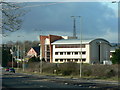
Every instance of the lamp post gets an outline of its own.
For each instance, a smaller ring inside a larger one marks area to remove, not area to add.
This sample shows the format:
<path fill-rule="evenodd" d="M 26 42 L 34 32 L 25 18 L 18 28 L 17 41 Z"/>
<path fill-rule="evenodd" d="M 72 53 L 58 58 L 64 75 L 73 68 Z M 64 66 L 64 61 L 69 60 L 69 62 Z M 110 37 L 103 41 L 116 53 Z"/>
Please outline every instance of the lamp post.
<path fill-rule="evenodd" d="M 19 58 L 19 43 L 17 46 L 17 68 L 19 68 L 19 60 L 18 62 Z"/>
<path fill-rule="evenodd" d="M 77 16 L 80 18 L 80 43 L 81 41 L 80 46 L 80 50 L 81 48 L 80 53 L 81 51 L 80 56 L 80 79 L 82 76 L 82 17 L 81 16 Z"/>
<path fill-rule="evenodd" d="M 13 52 L 14 54 L 13 49 L 13 44 L 12 47 L 11 51 L 12 57 L 12 69 L 13 67 Z"/>
<path fill-rule="evenodd" d="M 120 13 L 119 15 L 120 9 L 120 0 L 116 0 L 112 1 L 113 4 L 117 4 L 118 10 L 118 16 L 119 18 Z M 120 30 L 118 28 L 118 44 L 120 44 L 120 34 L 119 36 Z M 120 21 L 118 18 L 118 27 L 119 27 Z M 120 48 L 120 47 L 119 46 L 119 48 Z"/>
<path fill-rule="evenodd" d="M 74 20 L 74 32 L 76 28 L 75 25 L 75 20 L 77 17 L 80 18 L 80 72 L 79 70 L 80 74 L 80 79 L 82 76 L 82 24 L 81 26 L 82 22 L 82 17 L 80 16 L 71 16 Z M 75 33 L 73 33 L 73 36 L 77 34 Z"/>
<path fill-rule="evenodd" d="M 13 43 L 10 50 L 10 52 L 12 56 L 12 69 L 14 65 L 14 60 L 13 59 L 15 55 L 14 56 L 15 52 L 14 50 Z"/>
<path fill-rule="evenodd" d="M 22 50 L 23 55 L 23 59 L 22 68 L 24 72 L 25 70 L 25 61 L 24 63 L 25 55 L 25 42 L 23 42 L 23 52 Z M 24 38 L 24 36 L 18 36 L 16 37 L 20 37 Z M 22 57 L 21 58 L 22 60 Z"/>
<path fill-rule="evenodd" d="M 39 49 L 40 53 L 39 53 L 39 59 L 40 59 L 39 65 L 40 65 L 40 68 L 39 68 L 40 74 L 42 74 L 42 45 L 41 42 L 40 42 L 39 47 L 41 48 Z M 42 32 L 42 30 L 38 30 Z M 41 41 L 41 38 L 40 38 L 40 41 Z M 40 36 L 41 37 L 41 36 Z"/>
<path fill-rule="evenodd" d="M 25 41 L 23 44 L 23 71 L 25 71 Z"/>
<path fill-rule="evenodd" d="M 40 61 L 40 67 L 39 70 L 41 75 L 42 73 L 42 45 L 39 44 L 40 49 L 40 53 L 39 57 Z"/>

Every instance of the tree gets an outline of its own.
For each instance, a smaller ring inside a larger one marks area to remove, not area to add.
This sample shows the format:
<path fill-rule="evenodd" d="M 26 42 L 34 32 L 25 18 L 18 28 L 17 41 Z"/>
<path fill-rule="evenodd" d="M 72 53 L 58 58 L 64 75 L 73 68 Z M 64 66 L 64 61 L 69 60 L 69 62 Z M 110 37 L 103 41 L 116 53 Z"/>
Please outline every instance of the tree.
<path fill-rule="evenodd" d="M 120 47 L 118 50 L 117 48 L 113 54 L 112 52 L 112 58 L 111 59 L 113 64 L 120 64 Z"/>
<path fill-rule="evenodd" d="M 39 58 L 34 56 L 34 57 L 31 58 L 30 57 L 29 62 L 39 62 Z"/>
<path fill-rule="evenodd" d="M 25 11 L 21 9 L 22 7 L 16 3 L 10 2 L 0 2 L 0 4 L 2 7 L 2 26 L 0 27 L 2 31 L 2 34 L 5 34 L 6 30 L 7 31 L 13 32 L 20 29 L 21 27 L 22 22 L 21 15 L 22 17 L 25 13 Z"/>
<path fill-rule="evenodd" d="M 25 46 L 25 51 L 29 52 L 27 51 L 29 51 L 31 47 L 38 47 L 39 43 L 39 41 L 26 41 L 24 42 L 23 42 Z"/>
<path fill-rule="evenodd" d="M 3 67 L 7 66 L 8 61 L 11 61 L 12 59 L 12 57 L 10 51 L 10 47 L 4 46 L 3 44 L 2 51 L 2 65 Z"/>

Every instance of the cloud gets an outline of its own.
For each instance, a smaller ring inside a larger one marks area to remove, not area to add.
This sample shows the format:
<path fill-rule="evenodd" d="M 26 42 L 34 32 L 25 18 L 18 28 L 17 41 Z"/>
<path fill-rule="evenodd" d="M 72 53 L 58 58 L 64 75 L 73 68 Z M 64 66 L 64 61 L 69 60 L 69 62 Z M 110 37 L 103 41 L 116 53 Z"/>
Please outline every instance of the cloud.
<path fill-rule="evenodd" d="M 101 37 L 103 37 L 110 41 L 111 42 L 118 42 L 118 32 L 114 32 L 109 29 L 105 31 L 107 32 Z"/>
<path fill-rule="evenodd" d="M 34 3 L 36 2 L 29 2 L 31 3 L 26 3 L 26 6 L 33 6 L 37 5 L 37 7 L 33 7 L 25 8 L 23 9 L 29 10 L 31 11 L 27 13 L 23 19 L 24 19 L 23 25 L 22 27 L 23 31 L 20 31 L 25 35 L 27 32 L 27 36 L 26 39 L 28 36 L 31 41 L 33 36 L 33 33 L 41 34 L 40 33 L 41 30 L 43 34 L 52 34 L 63 35 L 67 35 L 72 36 L 73 28 L 73 18 L 72 20 L 71 16 L 82 16 L 82 21 L 81 23 L 79 18 L 76 18 L 76 31 L 78 36 L 79 36 L 80 30 L 80 26 L 82 26 L 82 32 L 85 37 L 91 37 L 93 36 L 97 38 L 98 37 L 103 36 L 103 38 L 109 38 L 105 36 L 110 33 L 110 36 L 112 41 L 113 38 L 111 36 L 115 31 L 116 33 L 118 29 L 117 22 L 117 18 L 115 15 L 115 14 L 114 10 L 109 7 L 108 6 L 101 3 L 95 2 L 80 2 L 74 3 L 69 2 L 52 4 L 54 2 L 45 2 L 47 3 L 40 2 Z M 108 33 L 108 27 L 110 31 L 109 33 Z M 37 30 L 39 31 L 34 31 Z M 17 35 L 17 32 L 16 33 Z M 113 32 L 111 33 L 110 32 Z"/>
<path fill-rule="evenodd" d="M 107 40 L 111 43 L 117 43 L 118 41 L 118 32 L 111 31 L 110 29 L 105 29 L 106 31 L 105 30 L 104 34 L 95 35 L 94 33 L 94 35 L 92 34 L 88 36 L 87 34 L 83 35 L 83 39 L 89 39 L 102 38 Z"/>
<path fill-rule="evenodd" d="M 46 32 L 42 31 L 36 32 L 35 31 L 32 33 L 28 33 L 21 30 L 20 31 L 12 33 L 12 34 L 6 37 L 4 37 L 2 41 L 4 42 L 11 41 L 15 41 L 13 42 L 18 41 L 23 41 L 24 38 L 24 40 L 39 41 L 39 36 L 42 35 L 47 35 L 51 34 L 54 35 L 67 36 L 71 36 L 72 34 L 72 32 L 66 32 L 65 30 L 63 34 L 63 31 L 50 31 Z M 85 33 L 82 34 L 83 41 L 85 39 L 92 39 L 99 38 L 103 38 L 107 40 L 111 43 L 116 42 L 118 42 L 118 32 L 111 31 L 110 28 L 106 29 L 105 30 L 104 35 L 103 33 L 98 35 L 94 34 L 89 34 L 89 35 Z M 78 38 L 80 38 L 80 34 L 81 33 L 77 34 Z"/>

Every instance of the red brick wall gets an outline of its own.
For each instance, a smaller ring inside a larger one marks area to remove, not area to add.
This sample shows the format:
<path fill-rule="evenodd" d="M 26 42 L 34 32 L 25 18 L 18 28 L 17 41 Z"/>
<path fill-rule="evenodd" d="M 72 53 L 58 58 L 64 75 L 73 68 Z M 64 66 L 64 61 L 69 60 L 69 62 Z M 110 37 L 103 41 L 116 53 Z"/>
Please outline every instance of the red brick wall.
<path fill-rule="evenodd" d="M 60 36 L 54 35 L 49 35 L 50 40 L 50 44 L 51 43 L 57 40 L 62 39 L 64 39 Z"/>
<path fill-rule="evenodd" d="M 44 36 L 40 35 L 40 42 L 42 49 L 42 56 L 44 59 L 45 55 L 45 48 L 44 43 L 45 45 L 45 40 L 47 37 L 50 41 L 49 48 L 50 46 L 50 61 L 52 64 L 52 58 L 53 60 L 52 54 L 53 52 L 53 48 L 51 44 L 53 42 L 60 39 L 64 39 L 60 36 L 54 35 Z"/>
<path fill-rule="evenodd" d="M 44 43 L 45 45 L 45 39 L 49 37 L 48 36 L 44 36 L 40 35 L 40 42 L 42 49 L 42 57 L 45 57 L 45 48 Z"/>
<path fill-rule="evenodd" d="M 64 39 L 60 36 L 52 35 L 49 35 L 50 42 L 50 62 L 52 63 L 53 56 L 52 58 L 53 54 L 53 46 L 51 44 L 53 42 L 60 39 Z"/>

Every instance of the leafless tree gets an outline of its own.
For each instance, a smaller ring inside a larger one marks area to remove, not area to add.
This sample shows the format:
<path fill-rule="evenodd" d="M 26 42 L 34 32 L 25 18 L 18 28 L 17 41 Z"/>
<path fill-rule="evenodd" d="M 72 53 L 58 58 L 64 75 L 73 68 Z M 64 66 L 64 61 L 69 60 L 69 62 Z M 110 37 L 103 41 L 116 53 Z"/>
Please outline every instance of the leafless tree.
<path fill-rule="evenodd" d="M 23 10 L 21 5 L 19 3 L 11 2 L 0 2 L 1 8 L 0 8 L 2 12 L 1 15 L 2 13 L 2 25 L 1 23 L 0 28 L 3 35 L 6 31 L 12 32 L 16 31 L 20 29 L 22 24 L 22 18 L 21 17 L 25 14 L 25 10 Z"/>

